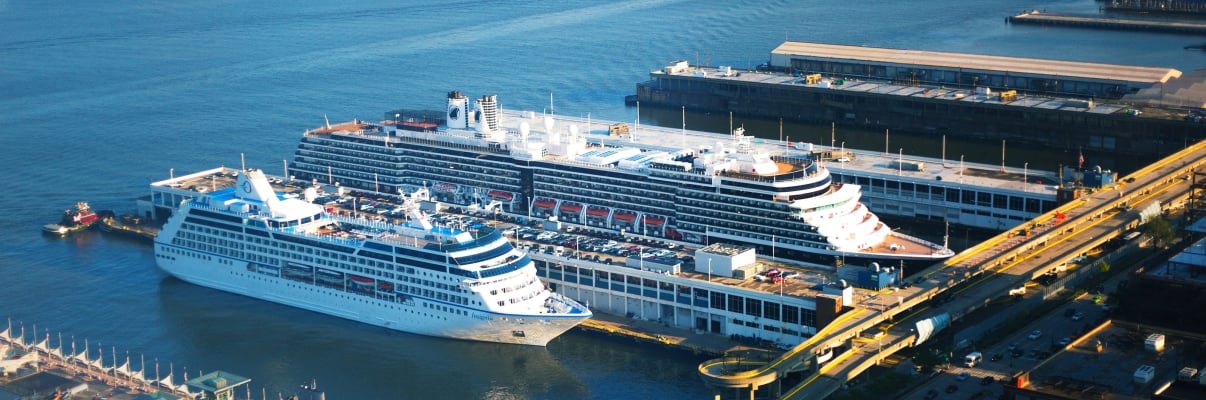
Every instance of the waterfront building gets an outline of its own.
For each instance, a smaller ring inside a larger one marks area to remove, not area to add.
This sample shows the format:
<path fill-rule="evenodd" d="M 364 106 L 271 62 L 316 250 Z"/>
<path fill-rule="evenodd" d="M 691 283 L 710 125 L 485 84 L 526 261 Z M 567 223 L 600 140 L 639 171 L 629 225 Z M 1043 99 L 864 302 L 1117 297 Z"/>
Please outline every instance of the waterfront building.
<path fill-rule="evenodd" d="M 1202 122 L 1206 85 L 1201 85 L 1203 74 L 1185 74 L 1170 68 L 1126 66 L 955 53 L 787 42 L 771 53 L 770 62 L 753 72 L 727 67 L 692 66 L 683 60 L 651 72 L 649 81 L 638 83 L 634 100 L 646 105 L 688 109 L 698 112 L 730 112 L 742 115 L 848 126 L 866 129 L 891 129 L 927 134 L 990 139 L 1069 149 L 1082 149 L 1122 155 L 1161 155 L 1205 136 Z"/>

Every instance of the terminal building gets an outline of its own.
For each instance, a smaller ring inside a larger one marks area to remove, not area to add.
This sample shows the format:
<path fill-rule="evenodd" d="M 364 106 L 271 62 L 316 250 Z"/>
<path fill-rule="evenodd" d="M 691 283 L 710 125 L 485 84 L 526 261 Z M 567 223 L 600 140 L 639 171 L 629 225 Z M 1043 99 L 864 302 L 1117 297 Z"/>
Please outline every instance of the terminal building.
<path fill-rule="evenodd" d="M 750 279 L 755 275 L 764 277 L 771 268 L 758 262 L 754 248 L 718 243 L 696 250 L 693 269 L 673 274 L 657 269 L 636 267 L 634 262 L 618 264 L 600 263 L 565 255 L 530 253 L 541 278 L 547 279 L 552 289 L 581 302 L 596 311 L 703 332 L 762 340 L 775 343 L 781 347 L 794 346 L 814 335 L 847 310 L 854 300 L 853 287 L 834 282 L 820 275 L 808 274 L 772 280 Z"/>
<path fill-rule="evenodd" d="M 690 109 L 697 112 L 726 112 L 755 117 L 776 118 L 877 130 L 889 129 L 928 134 L 998 140 L 1069 149 L 1083 149 L 1107 154 L 1156 156 L 1203 138 L 1206 101 L 1206 72 L 1198 71 L 1184 74 L 1176 69 L 958 53 L 838 45 L 787 41 L 771 52 L 768 63 L 750 72 L 723 66 L 693 66 L 682 60 L 651 72 L 649 80 L 637 84 L 635 100 L 648 105 Z"/>
<path fill-rule="evenodd" d="M 769 63 L 770 69 L 794 73 L 798 75 L 818 73 L 827 76 L 863 80 L 880 80 L 911 85 L 933 85 L 968 88 L 985 87 L 997 90 L 1009 90 L 1062 97 L 1079 97 L 1089 99 L 1116 99 L 1164 84 L 1181 77 L 1183 72 L 1169 68 L 1092 63 L 1072 61 L 919 50 L 913 50 L 788 41 L 772 51 Z"/>

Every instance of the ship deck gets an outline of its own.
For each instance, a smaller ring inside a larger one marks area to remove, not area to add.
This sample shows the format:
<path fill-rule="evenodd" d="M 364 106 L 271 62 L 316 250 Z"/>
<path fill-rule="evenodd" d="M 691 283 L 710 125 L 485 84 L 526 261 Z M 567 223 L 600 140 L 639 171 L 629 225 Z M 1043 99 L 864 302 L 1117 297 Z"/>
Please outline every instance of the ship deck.
<path fill-rule="evenodd" d="M 823 166 L 836 173 L 845 172 L 904 181 L 941 181 L 1013 191 L 1039 193 L 1054 199 L 1057 179 L 1055 172 L 963 162 L 955 159 L 942 159 L 909 155 L 904 148 L 895 153 L 851 149 L 844 146 L 828 146 L 759 137 L 752 137 L 749 144 L 753 150 L 775 156 L 795 157 L 809 152 L 800 148 L 810 148 L 819 155 Z M 649 150 L 671 152 L 715 146 L 719 142 L 732 137 L 726 134 L 644 125 L 629 126 L 629 135 L 610 135 L 609 127 L 613 122 L 555 115 L 550 117 L 555 121 L 554 133 L 567 131 L 569 126 L 577 126 L 588 146 L 634 147 Z M 407 141 L 437 138 L 444 133 L 401 131 L 402 137 L 391 136 L 372 127 L 388 125 L 388 120 L 377 126 L 359 121 L 312 130 L 306 133 L 317 135 L 348 135 L 371 140 L 378 140 L 388 146 L 398 146 Z M 547 140 L 543 125 L 534 122 L 545 115 L 524 111 L 501 110 L 501 127 L 511 132 L 519 132 L 521 124 L 526 122 L 531 126 L 529 140 Z M 846 86 L 859 87 L 839 90 L 888 90 L 894 86 L 900 90 L 905 87 L 871 82 L 861 82 Z M 1041 103 L 1037 98 L 1021 98 L 1017 102 L 1037 107 L 1062 107 L 1061 99 L 1051 99 Z M 546 160 L 575 165 L 602 168 L 612 168 L 574 161 L 559 156 L 546 156 Z M 789 163 L 775 162 L 780 169 L 771 175 L 792 172 L 797 168 Z M 920 171 L 901 168 L 896 164 L 925 163 L 927 168 Z M 775 74 L 743 74 L 738 80 L 757 75 L 758 79 L 777 79 Z M 1110 112 L 1112 105 L 1099 105 L 1095 108 L 1081 110 L 1087 112 Z M 942 98 L 959 90 L 943 89 L 927 95 Z M 971 96 L 959 101 L 994 101 L 985 96 Z"/>

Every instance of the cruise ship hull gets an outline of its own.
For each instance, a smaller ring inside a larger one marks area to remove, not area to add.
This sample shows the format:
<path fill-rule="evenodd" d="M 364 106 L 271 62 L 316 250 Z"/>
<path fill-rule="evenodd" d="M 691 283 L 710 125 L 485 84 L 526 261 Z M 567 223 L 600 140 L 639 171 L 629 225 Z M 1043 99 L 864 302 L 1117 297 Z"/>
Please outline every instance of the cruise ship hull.
<path fill-rule="evenodd" d="M 168 274 L 189 283 L 395 330 L 422 335 L 476 341 L 543 346 L 556 337 L 577 325 L 590 316 L 518 315 L 506 315 L 487 312 L 437 300 L 413 296 L 410 301 L 400 302 L 350 294 L 345 291 L 304 283 L 250 270 L 246 261 L 179 248 L 174 251 L 157 251 L 157 265 Z M 160 250 L 173 247 L 163 243 L 156 243 Z M 459 308 L 461 312 L 449 312 Z"/>

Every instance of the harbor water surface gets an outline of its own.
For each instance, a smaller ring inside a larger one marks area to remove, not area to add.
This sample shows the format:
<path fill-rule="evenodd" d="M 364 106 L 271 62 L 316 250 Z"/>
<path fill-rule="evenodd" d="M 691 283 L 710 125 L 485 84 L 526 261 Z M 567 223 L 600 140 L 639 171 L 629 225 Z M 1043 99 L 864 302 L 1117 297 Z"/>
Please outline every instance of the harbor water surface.
<path fill-rule="evenodd" d="M 634 122 L 638 112 L 622 102 L 640 80 L 672 60 L 746 68 L 762 63 L 783 39 L 1172 67 L 1186 71 L 1203 67 L 1206 55 L 1182 50 L 1196 39 L 1172 34 L 1103 31 L 1005 25 L 1003 19 L 1020 11 L 1014 3 L 983 0 L 949 2 L 733 1 L 392 2 L 323 0 L 288 2 L 178 1 L 118 1 L 104 2 L 0 2 L 0 150 L 6 170 L 0 208 L 8 215 L 0 242 L 0 314 L 39 338 L 49 329 L 81 344 L 84 340 L 135 360 L 145 356 L 147 368 L 193 375 L 220 368 L 253 378 L 252 393 L 290 393 L 314 377 L 331 399 L 456 398 L 524 399 L 611 398 L 709 398 L 695 372 L 701 357 L 573 331 L 542 348 L 461 342 L 399 333 L 186 284 L 159 272 L 148 244 L 90 233 L 60 240 L 39 235 L 39 228 L 82 199 L 96 208 L 129 212 L 152 180 L 213 167 L 246 164 L 279 175 L 305 129 L 320 126 L 324 120 L 377 119 L 394 108 L 441 108 L 445 92 L 458 89 L 472 97 L 497 93 L 503 107 Z M 1053 167 L 1067 160 L 1068 149 L 1016 150 L 1010 164 Z M 947 154 L 966 153 L 969 161 L 998 163 L 999 144 L 965 141 Z M 1091 0 L 1042 1 L 1024 6 L 1071 12 L 1091 12 L 1098 6 Z M 826 143 L 829 129 L 787 126 L 787 136 Z M 724 129 L 728 118 L 687 116 L 688 129 Z M 681 124 L 679 112 L 643 113 L 643 123 Z M 875 148 L 882 142 L 839 131 L 840 140 Z M 911 145 L 933 149 L 933 137 Z M 780 135 L 762 122 L 764 138 Z"/>

